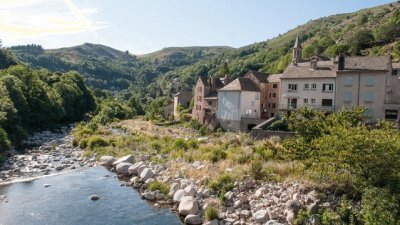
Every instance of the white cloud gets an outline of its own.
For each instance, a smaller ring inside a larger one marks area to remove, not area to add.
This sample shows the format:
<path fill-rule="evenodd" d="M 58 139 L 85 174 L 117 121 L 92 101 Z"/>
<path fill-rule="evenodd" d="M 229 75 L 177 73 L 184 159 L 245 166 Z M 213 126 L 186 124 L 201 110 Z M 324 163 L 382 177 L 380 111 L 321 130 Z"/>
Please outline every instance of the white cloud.
<path fill-rule="evenodd" d="M 82 10 L 76 7 L 71 0 L 0 0 L 0 37 L 7 42 L 15 42 L 15 40 L 22 40 L 53 35 L 63 35 L 97 30 L 107 26 L 107 24 L 103 22 L 96 22 L 89 19 L 87 17 L 98 12 L 97 8 L 86 8 Z"/>

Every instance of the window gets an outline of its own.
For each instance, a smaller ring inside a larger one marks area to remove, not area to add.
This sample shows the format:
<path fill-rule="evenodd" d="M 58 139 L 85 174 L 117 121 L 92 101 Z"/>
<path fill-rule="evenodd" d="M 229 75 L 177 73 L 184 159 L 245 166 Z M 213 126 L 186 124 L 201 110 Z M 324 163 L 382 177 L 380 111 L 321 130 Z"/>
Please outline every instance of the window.
<path fill-rule="evenodd" d="M 373 86 L 374 84 L 374 77 L 372 75 L 368 75 L 366 78 L 365 83 L 366 86 Z"/>
<path fill-rule="evenodd" d="M 353 78 L 352 76 L 346 76 L 344 79 L 344 85 L 347 86 L 352 86 L 352 82 Z"/>
<path fill-rule="evenodd" d="M 314 83 L 312 84 L 311 85 L 311 89 L 313 90 L 317 89 L 317 85 Z"/>
<path fill-rule="evenodd" d="M 272 103 L 272 108 L 276 108 L 276 104 L 274 103 Z"/>
<path fill-rule="evenodd" d="M 269 97 L 272 98 L 272 93 L 269 93 Z"/>
<path fill-rule="evenodd" d="M 372 117 L 373 113 L 372 109 L 367 108 L 364 114 L 366 117 Z"/>
<path fill-rule="evenodd" d="M 260 93 L 257 92 L 255 95 L 255 100 L 259 100 L 260 98 Z"/>
<path fill-rule="evenodd" d="M 274 113 L 271 113 L 271 117 L 274 117 Z"/>
<path fill-rule="evenodd" d="M 272 97 L 275 98 L 276 98 L 276 93 L 272 93 Z"/>
<path fill-rule="evenodd" d="M 385 112 L 385 119 L 390 120 L 397 120 L 398 116 L 398 110 L 388 109 L 386 109 Z"/>
<path fill-rule="evenodd" d="M 303 99 L 303 103 L 306 104 L 308 104 L 308 99 Z"/>
<path fill-rule="evenodd" d="M 288 87 L 289 92 L 297 92 L 298 88 L 298 85 L 296 84 L 289 84 Z"/>
<path fill-rule="evenodd" d="M 369 102 L 373 102 L 373 93 L 370 91 L 369 91 L 365 93 L 364 96 L 364 102 L 371 103 Z"/>
<path fill-rule="evenodd" d="M 277 88 L 278 85 L 277 84 L 273 84 L 273 88 Z"/>
<path fill-rule="evenodd" d="M 316 99 L 311 98 L 313 99 L 311 99 L 311 104 L 316 104 Z"/>
<path fill-rule="evenodd" d="M 344 100 L 343 98 L 344 102 L 348 103 L 352 101 L 352 93 L 350 92 L 344 92 Z"/>
<path fill-rule="evenodd" d="M 255 104 L 254 101 L 251 101 L 251 105 L 253 108 Z"/>
<path fill-rule="evenodd" d="M 332 92 L 333 90 L 333 84 L 323 84 L 323 91 L 326 92 Z"/>
<path fill-rule="evenodd" d="M 309 84 L 304 84 L 304 89 L 308 90 L 309 88 Z"/>
<path fill-rule="evenodd" d="M 329 106 L 329 107 L 333 105 L 333 100 L 331 99 L 322 99 L 322 106 Z"/>

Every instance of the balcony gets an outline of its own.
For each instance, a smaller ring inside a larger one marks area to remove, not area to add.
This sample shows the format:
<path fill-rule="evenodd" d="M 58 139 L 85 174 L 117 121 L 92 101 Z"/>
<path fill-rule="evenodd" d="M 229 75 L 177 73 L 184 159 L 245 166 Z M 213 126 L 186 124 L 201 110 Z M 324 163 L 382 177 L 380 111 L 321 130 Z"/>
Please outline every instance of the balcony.
<path fill-rule="evenodd" d="M 334 112 L 335 110 L 335 106 L 315 105 L 310 105 L 312 104 L 299 106 L 297 105 L 291 105 L 281 104 L 280 106 L 279 104 L 279 109 L 283 111 L 291 111 L 296 110 L 300 108 L 308 107 L 319 111 L 328 112 Z"/>

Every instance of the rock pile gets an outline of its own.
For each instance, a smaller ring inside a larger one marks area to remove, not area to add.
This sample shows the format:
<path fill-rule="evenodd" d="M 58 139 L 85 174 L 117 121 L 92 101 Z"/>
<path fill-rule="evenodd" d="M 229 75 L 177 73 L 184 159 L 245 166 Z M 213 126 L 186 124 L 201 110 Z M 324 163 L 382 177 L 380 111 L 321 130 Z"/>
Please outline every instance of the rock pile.
<path fill-rule="evenodd" d="M 119 177 L 129 179 L 128 184 L 139 190 L 141 193 L 142 198 L 153 202 L 157 205 L 164 204 L 170 205 L 171 209 L 183 217 L 186 224 L 230 225 L 249 224 L 259 225 L 263 224 L 272 225 L 280 225 L 293 224 L 300 209 L 308 210 L 313 213 L 317 212 L 319 208 L 330 204 L 324 203 L 325 195 L 314 190 L 309 190 L 300 184 L 294 183 L 290 184 L 282 183 L 275 184 L 261 183 L 249 180 L 235 183 L 235 187 L 224 195 L 225 200 L 223 204 L 219 201 L 218 193 L 212 191 L 205 184 L 205 179 L 201 180 L 188 179 L 182 176 L 179 172 L 175 174 L 169 171 L 167 167 L 161 165 L 157 165 L 149 161 L 149 157 L 142 157 L 135 162 L 133 156 L 129 155 L 119 159 L 115 159 L 110 156 L 103 156 L 100 160 L 100 164 L 105 165 L 110 165 L 109 162 L 114 161 L 113 166 Z M 160 190 L 151 191 L 147 188 L 150 183 L 157 180 L 162 183 L 169 184 L 170 189 L 168 195 L 164 195 Z M 204 215 L 205 209 L 210 205 L 215 205 L 219 210 L 219 218 L 211 221 L 205 221 Z M 320 217 L 316 214 L 310 218 L 309 224 L 316 225 L 320 224 Z M 187 164 L 187 168 L 193 168 L 204 167 L 200 161 L 193 164 Z"/>

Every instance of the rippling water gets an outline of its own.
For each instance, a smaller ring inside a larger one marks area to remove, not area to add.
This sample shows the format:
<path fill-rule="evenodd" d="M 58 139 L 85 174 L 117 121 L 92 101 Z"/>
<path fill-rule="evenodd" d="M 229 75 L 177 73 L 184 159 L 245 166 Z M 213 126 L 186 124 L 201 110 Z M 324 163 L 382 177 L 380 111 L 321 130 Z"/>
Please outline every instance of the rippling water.
<path fill-rule="evenodd" d="M 101 167 L 95 167 L 71 173 L 36 180 L 24 183 L 17 183 L 6 186 L 0 186 L 0 195 L 6 195 L 8 202 L 0 202 L 0 225 L 78 225 L 102 225 L 100 224 L 115 225 L 181 225 L 178 217 L 167 209 L 159 209 L 153 207 L 141 199 L 137 191 L 130 187 L 120 187 L 120 184 L 114 174 Z M 94 194 L 100 196 L 100 200 L 92 201 L 88 198 Z M 50 184 L 50 187 L 45 188 L 43 184 Z M 110 177 L 103 177 L 108 174 Z"/>

